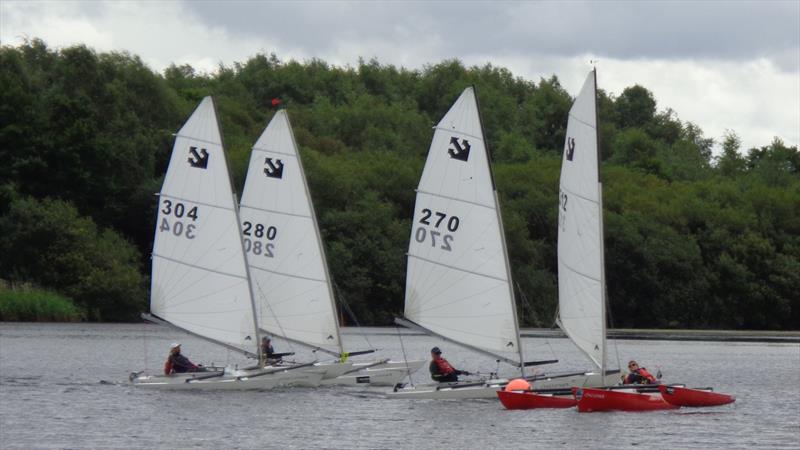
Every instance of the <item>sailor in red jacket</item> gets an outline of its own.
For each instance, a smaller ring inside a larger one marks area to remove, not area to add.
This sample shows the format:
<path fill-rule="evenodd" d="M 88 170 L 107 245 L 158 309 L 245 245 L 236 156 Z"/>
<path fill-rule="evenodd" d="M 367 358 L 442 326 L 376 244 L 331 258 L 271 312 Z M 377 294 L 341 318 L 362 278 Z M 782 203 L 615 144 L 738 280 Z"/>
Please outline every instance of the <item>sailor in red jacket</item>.
<path fill-rule="evenodd" d="M 624 380 L 624 384 L 659 384 L 656 378 L 648 372 L 646 368 L 640 367 L 636 361 L 631 360 L 628 365 L 630 373 L 626 376 Z"/>
<path fill-rule="evenodd" d="M 441 357 L 441 350 L 437 347 L 433 347 L 431 350 L 431 355 L 432 359 L 429 366 L 429 370 L 431 374 L 432 379 L 438 382 L 458 382 L 458 375 L 470 375 L 469 372 L 456 369 L 445 359 Z"/>
<path fill-rule="evenodd" d="M 194 372 L 198 372 L 206 370 L 203 367 L 195 365 L 187 358 L 180 353 L 181 347 L 179 343 L 173 343 L 170 347 L 170 353 L 164 367 L 164 371 L 166 375 L 177 373 Z"/>

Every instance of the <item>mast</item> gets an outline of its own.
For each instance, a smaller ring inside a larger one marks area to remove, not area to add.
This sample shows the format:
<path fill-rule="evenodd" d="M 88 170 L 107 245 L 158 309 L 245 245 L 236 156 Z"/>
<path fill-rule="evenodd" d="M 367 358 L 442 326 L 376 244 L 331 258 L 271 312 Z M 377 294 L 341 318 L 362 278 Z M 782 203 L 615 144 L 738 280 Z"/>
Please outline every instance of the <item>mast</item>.
<path fill-rule="evenodd" d="M 503 252 L 511 304 L 511 308 L 513 315 L 513 319 L 516 330 L 515 336 L 517 349 L 519 354 L 519 365 L 522 377 L 525 376 L 524 369 L 525 365 L 519 330 L 519 321 L 517 315 L 517 310 L 511 270 L 506 241 L 506 237 L 504 227 L 496 185 L 493 173 L 492 162 L 482 118 L 476 87 L 473 85 L 474 94 L 486 156 L 493 192 L 495 204 L 495 209 L 498 222 Z"/>
<path fill-rule="evenodd" d="M 606 368 L 607 328 L 607 315 L 606 311 L 607 305 L 607 293 L 605 281 L 605 257 L 603 207 L 603 191 L 602 182 L 600 174 L 601 156 L 598 106 L 597 95 L 597 80 L 596 67 L 593 68 L 594 88 L 595 127 L 597 154 L 597 167 L 599 202 L 599 228 L 601 268 L 601 286 L 602 300 L 601 304 L 602 326 L 602 349 L 601 376 L 605 376 Z"/>
<path fill-rule="evenodd" d="M 344 351 L 340 330 L 340 325 L 336 311 L 336 304 L 331 284 L 332 280 L 327 262 L 327 258 L 321 236 L 313 202 L 311 196 L 299 151 L 287 111 L 283 110 L 288 125 L 289 131 L 296 153 L 296 157 L 301 176 L 308 201 L 310 214 L 314 229 L 316 234 L 317 242 L 326 278 L 326 284 L 332 308 L 337 337 L 338 348 L 341 355 Z"/>
<path fill-rule="evenodd" d="M 261 341 L 255 302 L 255 297 L 252 285 L 249 264 L 242 234 L 239 228 L 237 232 L 242 252 L 242 257 L 244 262 L 253 320 L 255 337 L 256 355 L 258 355 L 259 365 L 263 366 L 265 362 L 265 357 L 261 350 Z M 223 160 L 231 187 L 234 213 L 236 218 L 236 224 L 240 229 L 241 223 L 239 212 L 239 204 L 229 165 L 227 152 L 226 152 L 216 109 L 216 105 L 212 98 L 212 105 L 214 109 L 214 118 L 218 129 L 220 129 L 220 139 L 222 150 L 224 156 Z"/>

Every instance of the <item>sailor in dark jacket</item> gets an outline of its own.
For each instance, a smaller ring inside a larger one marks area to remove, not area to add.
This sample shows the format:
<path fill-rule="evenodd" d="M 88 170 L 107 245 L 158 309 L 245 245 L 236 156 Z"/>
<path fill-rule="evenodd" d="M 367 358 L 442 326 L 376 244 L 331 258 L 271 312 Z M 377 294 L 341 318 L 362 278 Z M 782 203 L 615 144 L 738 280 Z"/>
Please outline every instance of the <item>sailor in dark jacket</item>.
<path fill-rule="evenodd" d="M 431 348 L 431 355 L 432 359 L 429 365 L 429 370 L 431 374 L 431 378 L 435 381 L 440 382 L 458 382 L 458 375 L 470 375 L 469 372 L 456 369 L 445 359 L 441 357 L 441 350 L 437 347 Z"/>
<path fill-rule="evenodd" d="M 632 360 L 628 365 L 630 372 L 624 379 L 624 384 L 658 384 L 658 380 L 643 367 L 640 367 L 637 362 Z"/>
<path fill-rule="evenodd" d="M 266 336 L 262 337 L 261 348 L 262 353 L 266 358 L 268 362 L 280 362 L 280 357 L 276 358 L 274 349 L 271 343 L 271 339 Z"/>

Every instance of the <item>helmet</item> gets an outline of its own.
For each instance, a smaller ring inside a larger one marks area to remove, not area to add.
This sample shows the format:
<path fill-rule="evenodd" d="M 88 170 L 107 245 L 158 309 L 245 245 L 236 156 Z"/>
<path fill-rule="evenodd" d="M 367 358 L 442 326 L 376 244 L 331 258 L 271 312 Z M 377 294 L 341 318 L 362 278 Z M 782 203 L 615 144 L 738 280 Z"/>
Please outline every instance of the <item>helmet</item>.
<path fill-rule="evenodd" d="M 174 349 L 179 347 L 182 345 L 179 343 L 175 342 L 170 345 L 170 349 Z"/>
<path fill-rule="evenodd" d="M 441 351 L 438 347 L 434 347 L 431 349 L 431 353 L 437 354 L 441 354 L 442 353 Z"/>

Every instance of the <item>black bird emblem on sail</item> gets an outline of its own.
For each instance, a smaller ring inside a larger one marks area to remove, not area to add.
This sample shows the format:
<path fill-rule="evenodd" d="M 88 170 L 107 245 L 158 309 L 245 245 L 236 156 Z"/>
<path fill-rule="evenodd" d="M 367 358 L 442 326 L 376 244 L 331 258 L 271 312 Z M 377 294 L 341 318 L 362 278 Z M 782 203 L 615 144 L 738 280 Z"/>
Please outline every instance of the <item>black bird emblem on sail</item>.
<path fill-rule="evenodd" d="M 188 159 L 190 166 L 196 168 L 207 169 L 209 159 L 209 155 L 206 149 L 202 148 L 198 151 L 197 147 L 190 146 L 189 150 L 190 156 Z"/>
<path fill-rule="evenodd" d="M 283 171 L 284 165 L 281 159 L 276 159 L 273 162 L 273 158 L 268 157 L 264 160 L 267 167 L 264 168 L 264 172 L 267 177 L 281 179 Z"/>
<path fill-rule="evenodd" d="M 567 140 L 567 147 L 566 158 L 568 161 L 572 161 L 573 159 L 575 148 L 575 142 L 574 138 L 569 137 Z"/>
<path fill-rule="evenodd" d="M 471 147 L 468 140 L 464 139 L 460 140 L 456 137 L 451 137 L 450 141 L 450 145 L 448 148 L 448 153 L 451 158 L 467 162 Z"/>

